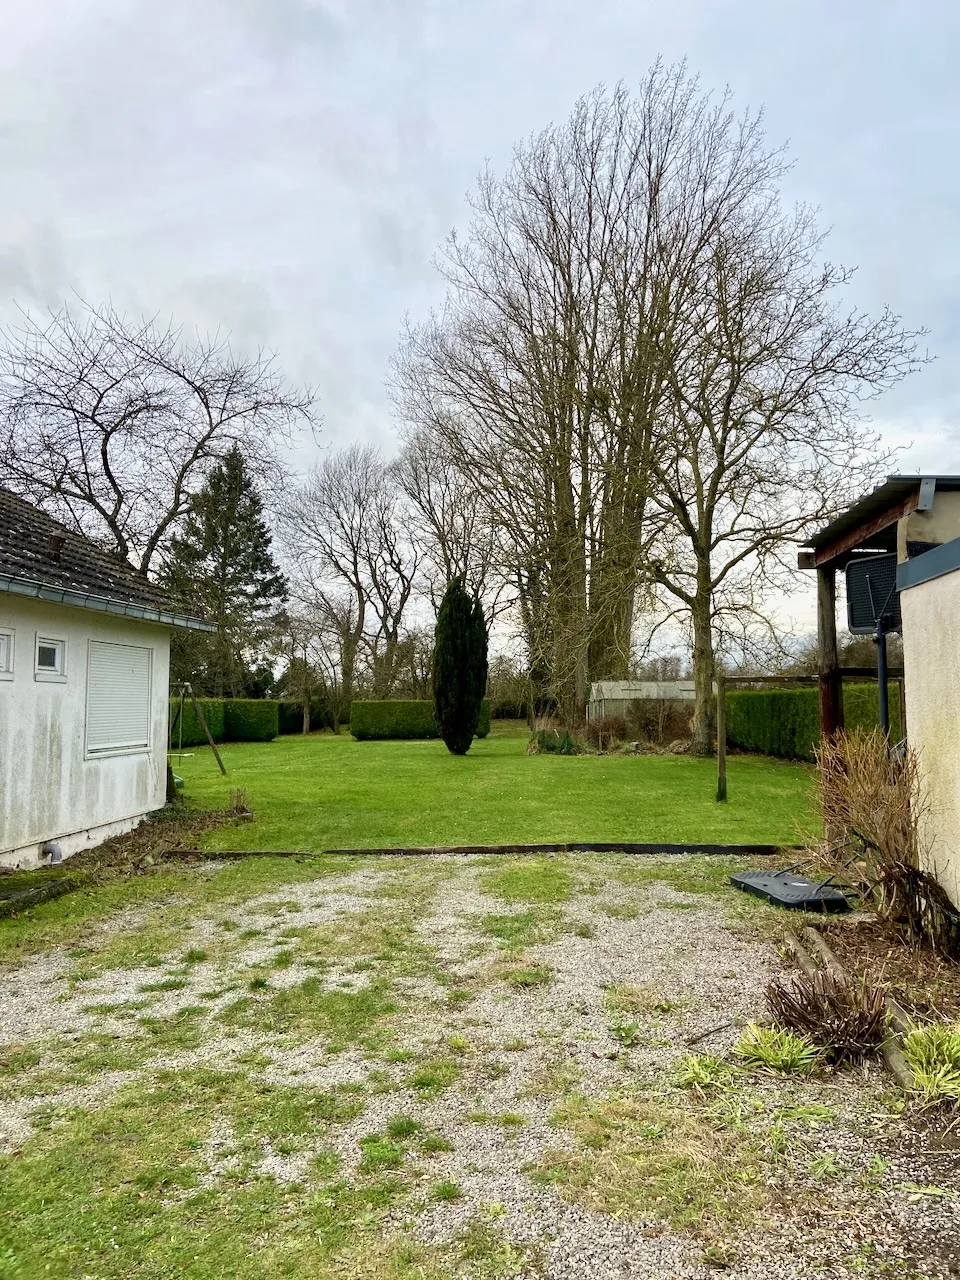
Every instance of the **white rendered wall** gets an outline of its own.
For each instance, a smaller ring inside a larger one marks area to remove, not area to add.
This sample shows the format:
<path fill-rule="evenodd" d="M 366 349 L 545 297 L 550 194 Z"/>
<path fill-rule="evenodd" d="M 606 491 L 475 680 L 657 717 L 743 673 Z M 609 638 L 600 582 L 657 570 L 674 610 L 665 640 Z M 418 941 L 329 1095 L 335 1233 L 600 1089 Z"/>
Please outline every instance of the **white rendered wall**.
<path fill-rule="evenodd" d="M 0 676 L 0 865 L 31 866 L 40 864 L 40 845 L 55 840 L 67 856 L 135 826 L 144 815 L 164 804 L 169 666 L 169 631 L 159 626 L 0 593 L 0 627 L 16 630 L 13 679 Z M 145 750 L 90 757 L 85 754 L 85 721 L 88 643 L 90 639 L 152 648 L 150 746 Z M 34 650 L 37 635 L 66 641 L 64 682 L 35 679 Z"/>
<path fill-rule="evenodd" d="M 922 818 L 922 840 L 929 851 L 928 868 L 944 886 L 954 903 L 960 906 L 960 571 L 955 571 L 901 591 L 907 736 L 909 745 L 918 752 L 927 809 Z"/>

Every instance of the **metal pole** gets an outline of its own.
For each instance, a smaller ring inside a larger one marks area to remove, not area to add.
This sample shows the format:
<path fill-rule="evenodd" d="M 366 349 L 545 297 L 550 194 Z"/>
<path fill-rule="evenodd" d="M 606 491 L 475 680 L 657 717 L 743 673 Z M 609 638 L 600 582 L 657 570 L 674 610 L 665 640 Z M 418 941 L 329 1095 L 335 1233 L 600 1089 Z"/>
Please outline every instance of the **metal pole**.
<path fill-rule="evenodd" d="M 719 674 L 716 679 L 717 689 L 717 708 L 716 721 L 717 743 L 717 793 L 716 798 L 718 802 L 725 802 L 727 798 L 726 751 L 725 704 L 726 683 L 724 674 Z"/>
<path fill-rule="evenodd" d="M 882 617 L 878 622 L 876 634 L 874 638 L 877 648 L 878 672 L 878 698 L 880 723 L 885 735 L 889 736 L 890 723 L 889 718 L 888 684 L 887 673 L 887 639 Z"/>

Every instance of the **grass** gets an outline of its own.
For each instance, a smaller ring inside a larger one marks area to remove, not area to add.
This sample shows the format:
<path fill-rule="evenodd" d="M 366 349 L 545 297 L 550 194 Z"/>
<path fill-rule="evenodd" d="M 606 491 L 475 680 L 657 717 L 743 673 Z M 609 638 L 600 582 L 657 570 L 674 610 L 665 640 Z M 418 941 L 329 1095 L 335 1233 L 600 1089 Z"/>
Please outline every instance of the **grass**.
<path fill-rule="evenodd" d="M 441 742 L 356 742 L 348 735 L 317 734 L 307 737 L 284 737 L 267 744 L 225 744 L 221 750 L 229 775 L 220 777 L 211 753 L 197 750 L 190 758 L 172 759 L 192 802 L 204 807 L 227 807 L 231 789 L 241 786 L 248 792 L 257 821 L 210 831 L 203 840 L 205 847 L 311 851 L 342 848 L 594 841 L 656 842 L 791 843 L 812 823 L 813 777 L 809 766 L 744 756 L 728 759 L 729 801 L 722 805 L 715 803 L 715 762 L 688 756 L 561 757 L 524 755 L 525 738 L 506 734 L 476 742 L 466 757 L 454 757 Z"/>

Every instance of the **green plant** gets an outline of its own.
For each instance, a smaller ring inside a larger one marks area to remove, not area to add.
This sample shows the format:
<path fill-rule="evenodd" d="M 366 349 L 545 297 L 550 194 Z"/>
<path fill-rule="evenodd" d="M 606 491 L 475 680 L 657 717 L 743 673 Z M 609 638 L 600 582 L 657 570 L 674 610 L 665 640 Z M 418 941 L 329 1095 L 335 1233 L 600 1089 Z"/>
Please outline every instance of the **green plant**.
<path fill-rule="evenodd" d="M 362 1158 L 359 1167 L 361 1174 L 399 1168 L 403 1161 L 404 1151 L 403 1146 L 378 1134 L 373 1134 L 361 1139 Z"/>
<path fill-rule="evenodd" d="M 422 1124 L 411 1117 L 401 1115 L 395 1117 L 388 1122 L 386 1129 L 387 1136 L 394 1139 L 408 1138 L 422 1130 Z"/>
<path fill-rule="evenodd" d="M 960 1102 L 960 1025 L 930 1024 L 913 1030 L 904 1038 L 903 1051 L 914 1077 L 914 1088 L 923 1103 L 932 1104 L 944 1101 L 955 1103 Z"/>
<path fill-rule="evenodd" d="M 675 1073 L 676 1082 L 681 1088 L 692 1089 L 702 1092 L 729 1088 L 734 1082 L 736 1078 L 735 1070 L 730 1064 L 713 1054 L 687 1054 L 677 1066 Z"/>
<path fill-rule="evenodd" d="M 505 979 L 511 987 L 522 990 L 544 985 L 551 980 L 551 970 L 547 966 L 540 964 L 533 964 L 527 966 L 510 970 L 505 975 Z"/>
<path fill-rule="evenodd" d="M 639 1023 L 632 1021 L 627 1023 L 621 1022 L 614 1023 L 610 1029 L 612 1036 L 626 1047 L 634 1047 L 640 1043 L 642 1039 Z"/>
<path fill-rule="evenodd" d="M 781 1074 L 809 1074 L 820 1060 L 820 1051 L 806 1037 L 781 1028 L 762 1026 L 751 1022 L 733 1048 L 733 1053 L 747 1066 Z"/>
<path fill-rule="evenodd" d="M 554 730 L 540 730 L 531 738 L 527 748 L 527 755 L 544 754 L 570 756 L 582 754 L 582 749 L 568 730 Z"/>
<path fill-rule="evenodd" d="M 433 1185 L 432 1192 L 432 1197 L 435 1201 L 442 1202 L 450 1202 L 462 1198 L 463 1193 L 461 1188 L 457 1182 L 449 1179 L 444 1179 Z"/>
<path fill-rule="evenodd" d="M 450 752 L 456 755 L 466 754 L 478 729 L 480 706 L 485 693 L 488 673 L 487 630 L 482 604 L 466 590 L 464 576 L 458 576 L 449 583 L 437 615 L 432 675 L 435 717 L 440 734 Z"/>
<path fill-rule="evenodd" d="M 435 717 L 433 703 L 427 700 L 358 700 L 351 703 L 349 728 L 354 738 L 361 741 L 394 740 L 420 740 L 435 739 L 440 736 Z M 486 737 L 490 727 L 490 705 L 485 699 L 481 705 L 476 733 L 478 737 Z"/>

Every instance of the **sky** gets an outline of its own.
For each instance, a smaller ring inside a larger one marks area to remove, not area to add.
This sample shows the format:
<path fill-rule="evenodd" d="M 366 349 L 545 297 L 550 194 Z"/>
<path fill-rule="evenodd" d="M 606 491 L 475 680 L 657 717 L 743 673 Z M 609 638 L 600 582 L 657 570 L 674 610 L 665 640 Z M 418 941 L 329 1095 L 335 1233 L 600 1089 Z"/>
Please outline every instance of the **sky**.
<path fill-rule="evenodd" d="M 289 377 L 316 385 L 322 419 L 321 448 L 360 440 L 392 449 L 394 436 L 385 380 L 405 315 L 419 320 L 443 295 L 432 257 L 449 229 L 466 221 L 465 197 L 485 163 L 503 170 L 515 142 L 567 116 L 576 98 L 599 83 L 637 83 L 655 58 L 686 59 L 707 90 L 732 89 L 737 106 L 764 109 L 769 138 L 796 157 L 785 195 L 820 208 L 832 259 L 857 267 L 850 302 L 874 310 L 889 304 L 912 327 L 925 327 L 933 362 L 874 407 L 874 418 L 891 444 L 912 445 L 900 461 L 902 471 L 960 471 L 960 170 L 955 163 L 960 130 L 960 8 L 944 0 L 514 0 L 82 0 L 1 0 L 0 5 L 0 322 L 22 307 L 41 313 L 72 294 L 231 333 L 236 346 L 273 348 Z M 306 463 L 316 446 L 306 439 L 300 457 Z"/>

